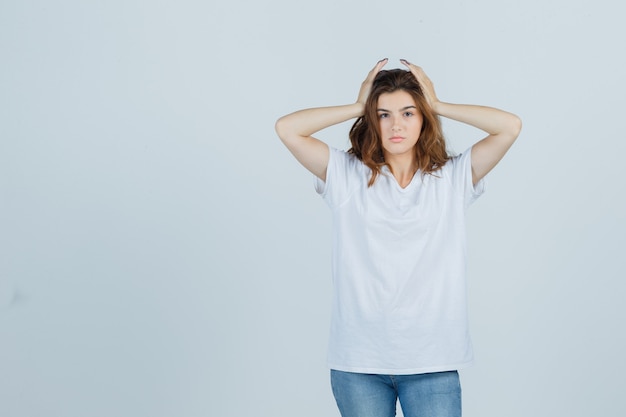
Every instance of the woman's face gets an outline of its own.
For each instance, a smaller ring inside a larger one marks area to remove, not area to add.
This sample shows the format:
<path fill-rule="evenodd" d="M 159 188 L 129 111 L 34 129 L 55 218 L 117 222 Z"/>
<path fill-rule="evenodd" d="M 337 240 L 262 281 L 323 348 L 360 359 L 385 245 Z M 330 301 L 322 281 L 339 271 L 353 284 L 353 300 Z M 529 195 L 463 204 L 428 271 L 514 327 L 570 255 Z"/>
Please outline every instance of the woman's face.
<path fill-rule="evenodd" d="M 377 111 L 383 150 L 386 157 L 407 154 L 414 155 L 413 149 L 419 138 L 422 129 L 423 117 L 411 95 L 402 89 L 391 93 L 385 93 L 381 94 L 378 100 Z"/>

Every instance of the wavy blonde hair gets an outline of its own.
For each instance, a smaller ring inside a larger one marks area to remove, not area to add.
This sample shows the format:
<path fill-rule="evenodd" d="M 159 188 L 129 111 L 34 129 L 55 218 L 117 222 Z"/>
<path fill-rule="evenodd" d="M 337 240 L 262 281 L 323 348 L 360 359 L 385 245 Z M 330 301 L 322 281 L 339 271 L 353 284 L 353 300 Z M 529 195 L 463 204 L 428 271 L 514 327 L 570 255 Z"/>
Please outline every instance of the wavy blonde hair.
<path fill-rule="evenodd" d="M 349 136 L 352 146 L 348 151 L 355 156 L 371 169 L 372 173 L 367 186 L 373 185 L 383 166 L 387 165 L 384 159 L 377 108 L 380 95 L 386 93 L 392 93 L 399 90 L 405 91 L 411 95 L 423 117 L 423 123 L 419 139 L 414 148 L 418 168 L 423 175 L 432 174 L 444 166 L 450 157 L 447 151 L 440 120 L 429 105 L 416 78 L 408 71 L 400 69 L 381 70 L 375 78 L 371 91 L 365 105 L 364 114 L 356 120 L 350 131 Z"/>

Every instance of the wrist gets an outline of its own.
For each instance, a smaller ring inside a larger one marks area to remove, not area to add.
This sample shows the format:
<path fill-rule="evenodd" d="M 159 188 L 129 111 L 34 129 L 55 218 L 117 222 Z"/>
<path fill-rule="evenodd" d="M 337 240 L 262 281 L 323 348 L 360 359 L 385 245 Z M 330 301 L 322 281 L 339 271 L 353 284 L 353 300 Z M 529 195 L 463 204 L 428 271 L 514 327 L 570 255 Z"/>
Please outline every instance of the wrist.
<path fill-rule="evenodd" d="M 363 116 L 365 109 L 365 104 L 361 102 L 358 101 L 351 105 L 354 110 L 355 117 L 359 117 Z"/>
<path fill-rule="evenodd" d="M 440 116 L 444 116 L 443 115 L 442 113 L 445 111 L 445 104 L 447 104 L 440 101 L 435 101 L 435 102 L 430 105 L 430 106 L 434 113 Z"/>

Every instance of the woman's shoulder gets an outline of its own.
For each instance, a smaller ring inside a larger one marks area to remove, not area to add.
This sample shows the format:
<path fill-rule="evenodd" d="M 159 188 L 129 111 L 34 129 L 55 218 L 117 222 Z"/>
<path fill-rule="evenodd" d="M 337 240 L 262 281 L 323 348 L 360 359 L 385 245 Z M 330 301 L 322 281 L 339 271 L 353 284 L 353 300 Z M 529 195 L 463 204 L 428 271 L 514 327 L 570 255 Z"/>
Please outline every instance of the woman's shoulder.
<path fill-rule="evenodd" d="M 354 153 L 349 150 L 344 150 L 332 147 L 329 146 L 330 150 L 330 158 L 335 165 L 344 167 L 346 169 L 358 172 L 360 173 L 365 171 L 369 171 L 369 169 Z"/>
<path fill-rule="evenodd" d="M 452 172 L 460 168 L 462 169 L 468 162 L 471 163 L 471 146 L 469 148 L 460 153 L 449 152 L 448 155 L 449 158 L 442 167 L 442 171 Z"/>

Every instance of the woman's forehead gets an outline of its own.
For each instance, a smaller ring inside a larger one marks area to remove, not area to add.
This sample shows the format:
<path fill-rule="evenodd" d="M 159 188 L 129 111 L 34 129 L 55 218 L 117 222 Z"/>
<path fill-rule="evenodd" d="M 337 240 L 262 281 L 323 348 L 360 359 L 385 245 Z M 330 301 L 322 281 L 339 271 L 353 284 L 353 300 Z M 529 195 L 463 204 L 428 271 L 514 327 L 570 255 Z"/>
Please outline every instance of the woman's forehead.
<path fill-rule="evenodd" d="M 384 93 L 380 95 L 378 99 L 378 103 L 377 107 L 388 110 L 394 110 L 403 109 L 409 107 L 416 107 L 415 101 L 411 95 L 407 92 L 403 90 L 397 90 L 390 93 Z"/>

